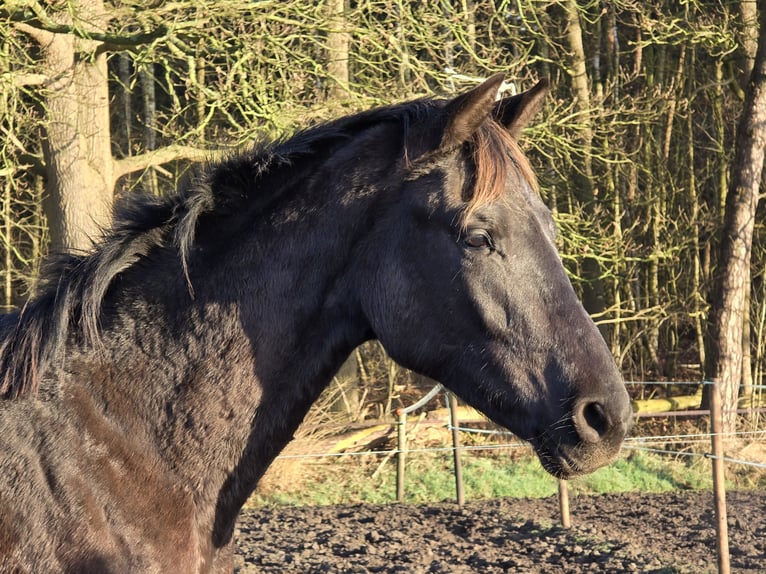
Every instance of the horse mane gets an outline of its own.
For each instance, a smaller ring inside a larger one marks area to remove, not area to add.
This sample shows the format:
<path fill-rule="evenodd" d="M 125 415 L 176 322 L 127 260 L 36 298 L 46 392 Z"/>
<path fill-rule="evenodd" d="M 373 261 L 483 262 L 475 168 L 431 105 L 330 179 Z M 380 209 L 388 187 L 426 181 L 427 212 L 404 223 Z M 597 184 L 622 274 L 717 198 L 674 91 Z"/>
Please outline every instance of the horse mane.
<path fill-rule="evenodd" d="M 88 252 L 55 254 L 46 261 L 33 294 L 20 310 L 0 316 L 0 397 L 11 399 L 36 393 L 45 372 L 64 350 L 69 337 L 76 333 L 84 344 L 96 344 L 99 339 L 99 322 L 104 298 L 117 276 L 153 250 L 165 246 L 174 246 L 178 251 L 183 270 L 187 273 L 186 262 L 201 217 L 207 214 L 223 215 L 240 211 L 244 201 L 251 210 L 254 203 L 265 209 L 281 186 L 260 186 L 255 194 L 246 193 L 258 182 L 288 166 L 293 171 L 304 158 L 311 159 L 381 122 L 396 121 L 402 125 L 403 145 L 406 140 L 409 126 L 441 105 L 441 100 L 423 99 L 358 113 L 303 130 L 288 138 L 257 144 L 250 150 L 204 166 L 185 182 L 177 192 L 162 198 L 134 192 L 116 202 L 112 225 Z M 464 213 L 502 197 L 509 174 L 516 173 L 534 186 L 534 176 L 525 157 L 507 131 L 493 120 L 488 120 L 474 135 L 472 145 L 476 169 L 473 194 Z"/>

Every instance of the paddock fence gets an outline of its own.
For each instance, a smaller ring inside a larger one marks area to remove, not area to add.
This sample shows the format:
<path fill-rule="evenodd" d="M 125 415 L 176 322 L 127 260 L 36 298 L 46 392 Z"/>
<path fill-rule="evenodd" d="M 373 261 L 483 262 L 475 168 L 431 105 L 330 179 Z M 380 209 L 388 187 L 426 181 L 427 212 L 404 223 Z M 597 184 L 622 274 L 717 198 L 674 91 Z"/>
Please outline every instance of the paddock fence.
<path fill-rule="evenodd" d="M 277 459 L 311 459 L 368 456 L 382 457 L 380 468 L 394 457 L 396 464 L 396 501 L 404 502 L 406 494 L 406 462 L 411 455 L 423 453 L 451 453 L 455 483 L 455 502 L 462 506 L 465 500 L 462 465 L 462 455 L 467 452 L 529 448 L 528 444 L 520 440 L 508 431 L 467 426 L 454 395 L 438 384 L 411 405 L 396 410 L 396 449 L 305 453 L 280 455 Z M 649 453 L 662 456 L 703 458 L 710 460 L 713 486 L 712 499 L 715 515 L 718 574 L 730 573 L 725 483 L 724 478 L 726 465 L 738 465 L 766 469 L 766 461 L 747 460 L 724 455 L 724 442 L 731 438 L 752 442 L 766 441 L 766 429 L 756 428 L 729 433 L 721 432 L 722 411 L 718 385 L 712 381 L 662 381 L 638 382 L 630 381 L 627 386 L 647 385 L 656 386 L 712 386 L 710 410 L 696 409 L 674 410 L 656 413 L 636 412 L 635 419 L 654 417 L 707 417 L 709 431 L 689 433 L 643 436 L 628 436 L 623 445 L 623 450 Z M 411 414 L 440 398 L 443 400 L 449 413 L 447 425 L 452 443 L 434 447 L 410 448 L 408 442 L 408 427 L 417 424 L 409 420 Z M 561 526 L 568 528 L 571 524 L 568 484 L 566 480 L 558 480 L 558 494 Z M 471 434 L 494 435 L 500 442 L 489 444 L 467 445 L 462 443 L 463 436 Z M 669 445 L 686 445 L 710 445 L 708 450 L 671 449 Z M 766 408 L 736 409 L 739 414 L 754 414 L 758 416 L 766 412 Z M 762 393 L 766 385 L 753 385 L 752 390 Z M 377 423 L 367 426 L 371 428 L 382 425 Z M 472 417 L 469 422 L 479 422 Z"/>

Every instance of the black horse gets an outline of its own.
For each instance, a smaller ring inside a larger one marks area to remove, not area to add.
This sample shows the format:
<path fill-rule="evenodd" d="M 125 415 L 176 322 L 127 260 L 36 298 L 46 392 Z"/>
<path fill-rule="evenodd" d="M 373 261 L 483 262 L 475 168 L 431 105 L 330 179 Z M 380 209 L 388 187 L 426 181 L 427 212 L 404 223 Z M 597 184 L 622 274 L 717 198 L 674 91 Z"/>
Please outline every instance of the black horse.
<path fill-rule="evenodd" d="M 630 422 L 629 400 L 613 358 L 573 291 L 555 248 L 553 219 L 537 194 L 533 175 L 515 140 L 539 107 L 547 90 L 545 82 L 520 95 L 496 101 L 501 75 L 454 99 L 414 101 L 342 118 L 205 168 L 176 194 L 166 198 L 130 197 L 117 208 L 113 226 L 89 254 L 66 254 L 50 264 L 36 295 L 18 312 L 0 317 L 0 568 L 4 572 L 221 572 L 231 570 L 231 537 L 238 512 L 273 459 L 287 443 L 312 404 L 355 345 L 376 337 L 398 363 L 438 380 L 472 406 L 532 443 L 546 469 L 561 478 L 588 472 L 608 462 L 619 449 Z"/>

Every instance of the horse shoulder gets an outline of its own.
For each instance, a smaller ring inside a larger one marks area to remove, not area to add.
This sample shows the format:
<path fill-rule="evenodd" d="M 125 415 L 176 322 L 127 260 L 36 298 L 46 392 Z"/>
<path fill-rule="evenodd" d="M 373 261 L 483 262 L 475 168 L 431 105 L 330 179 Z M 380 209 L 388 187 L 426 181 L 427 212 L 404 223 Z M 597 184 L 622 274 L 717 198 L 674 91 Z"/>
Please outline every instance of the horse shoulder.
<path fill-rule="evenodd" d="M 196 509 L 192 492 L 166 464 L 157 450 L 150 433 L 145 433 L 142 428 L 125 429 L 105 415 L 83 388 L 73 392 L 69 405 L 75 419 L 82 425 L 88 440 L 77 458 L 79 469 L 87 475 L 89 491 L 82 499 L 90 496 L 100 508 L 109 508 L 109 512 L 99 517 L 105 521 L 104 527 L 112 538 L 119 540 L 126 552 L 140 552 L 144 555 L 130 557 L 138 571 L 179 572 L 198 572 L 202 560 L 197 532 Z"/>
<path fill-rule="evenodd" d="M 201 568 L 194 501 L 190 490 L 180 485 L 145 444 L 139 434 L 131 436 L 98 411 L 88 393 L 70 389 L 67 401 L 57 396 L 52 404 L 35 399 L 3 403 L 0 408 L 0 571 L 5 572 L 147 572 L 198 572 Z"/>

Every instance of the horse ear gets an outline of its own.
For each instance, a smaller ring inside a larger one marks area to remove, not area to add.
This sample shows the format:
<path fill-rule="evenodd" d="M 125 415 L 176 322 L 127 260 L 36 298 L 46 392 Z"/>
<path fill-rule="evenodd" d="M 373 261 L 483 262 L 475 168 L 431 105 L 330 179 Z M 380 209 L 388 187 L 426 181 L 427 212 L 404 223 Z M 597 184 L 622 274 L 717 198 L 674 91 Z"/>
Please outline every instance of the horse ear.
<path fill-rule="evenodd" d="M 448 122 L 442 137 L 440 147 L 445 149 L 455 147 L 467 141 L 479 127 L 490 115 L 497 99 L 498 92 L 504 78 L 504 74 L 499 73 L 492 76 L 480 85 L 473 89 L 457 97 L 447 104 L 446 109 L 448 117 Z"/>
<path fill-rule="evenodd" d="M 526 92 L 500 100 L 495 106 L 493 114 L 495 118 L 507 128 L 513 138 L 518 140 L 523 130 L 542 107 L 544 99 L 548 91 L 549 83 L 547 79 L 541 79 L 536 85 Z"/>

